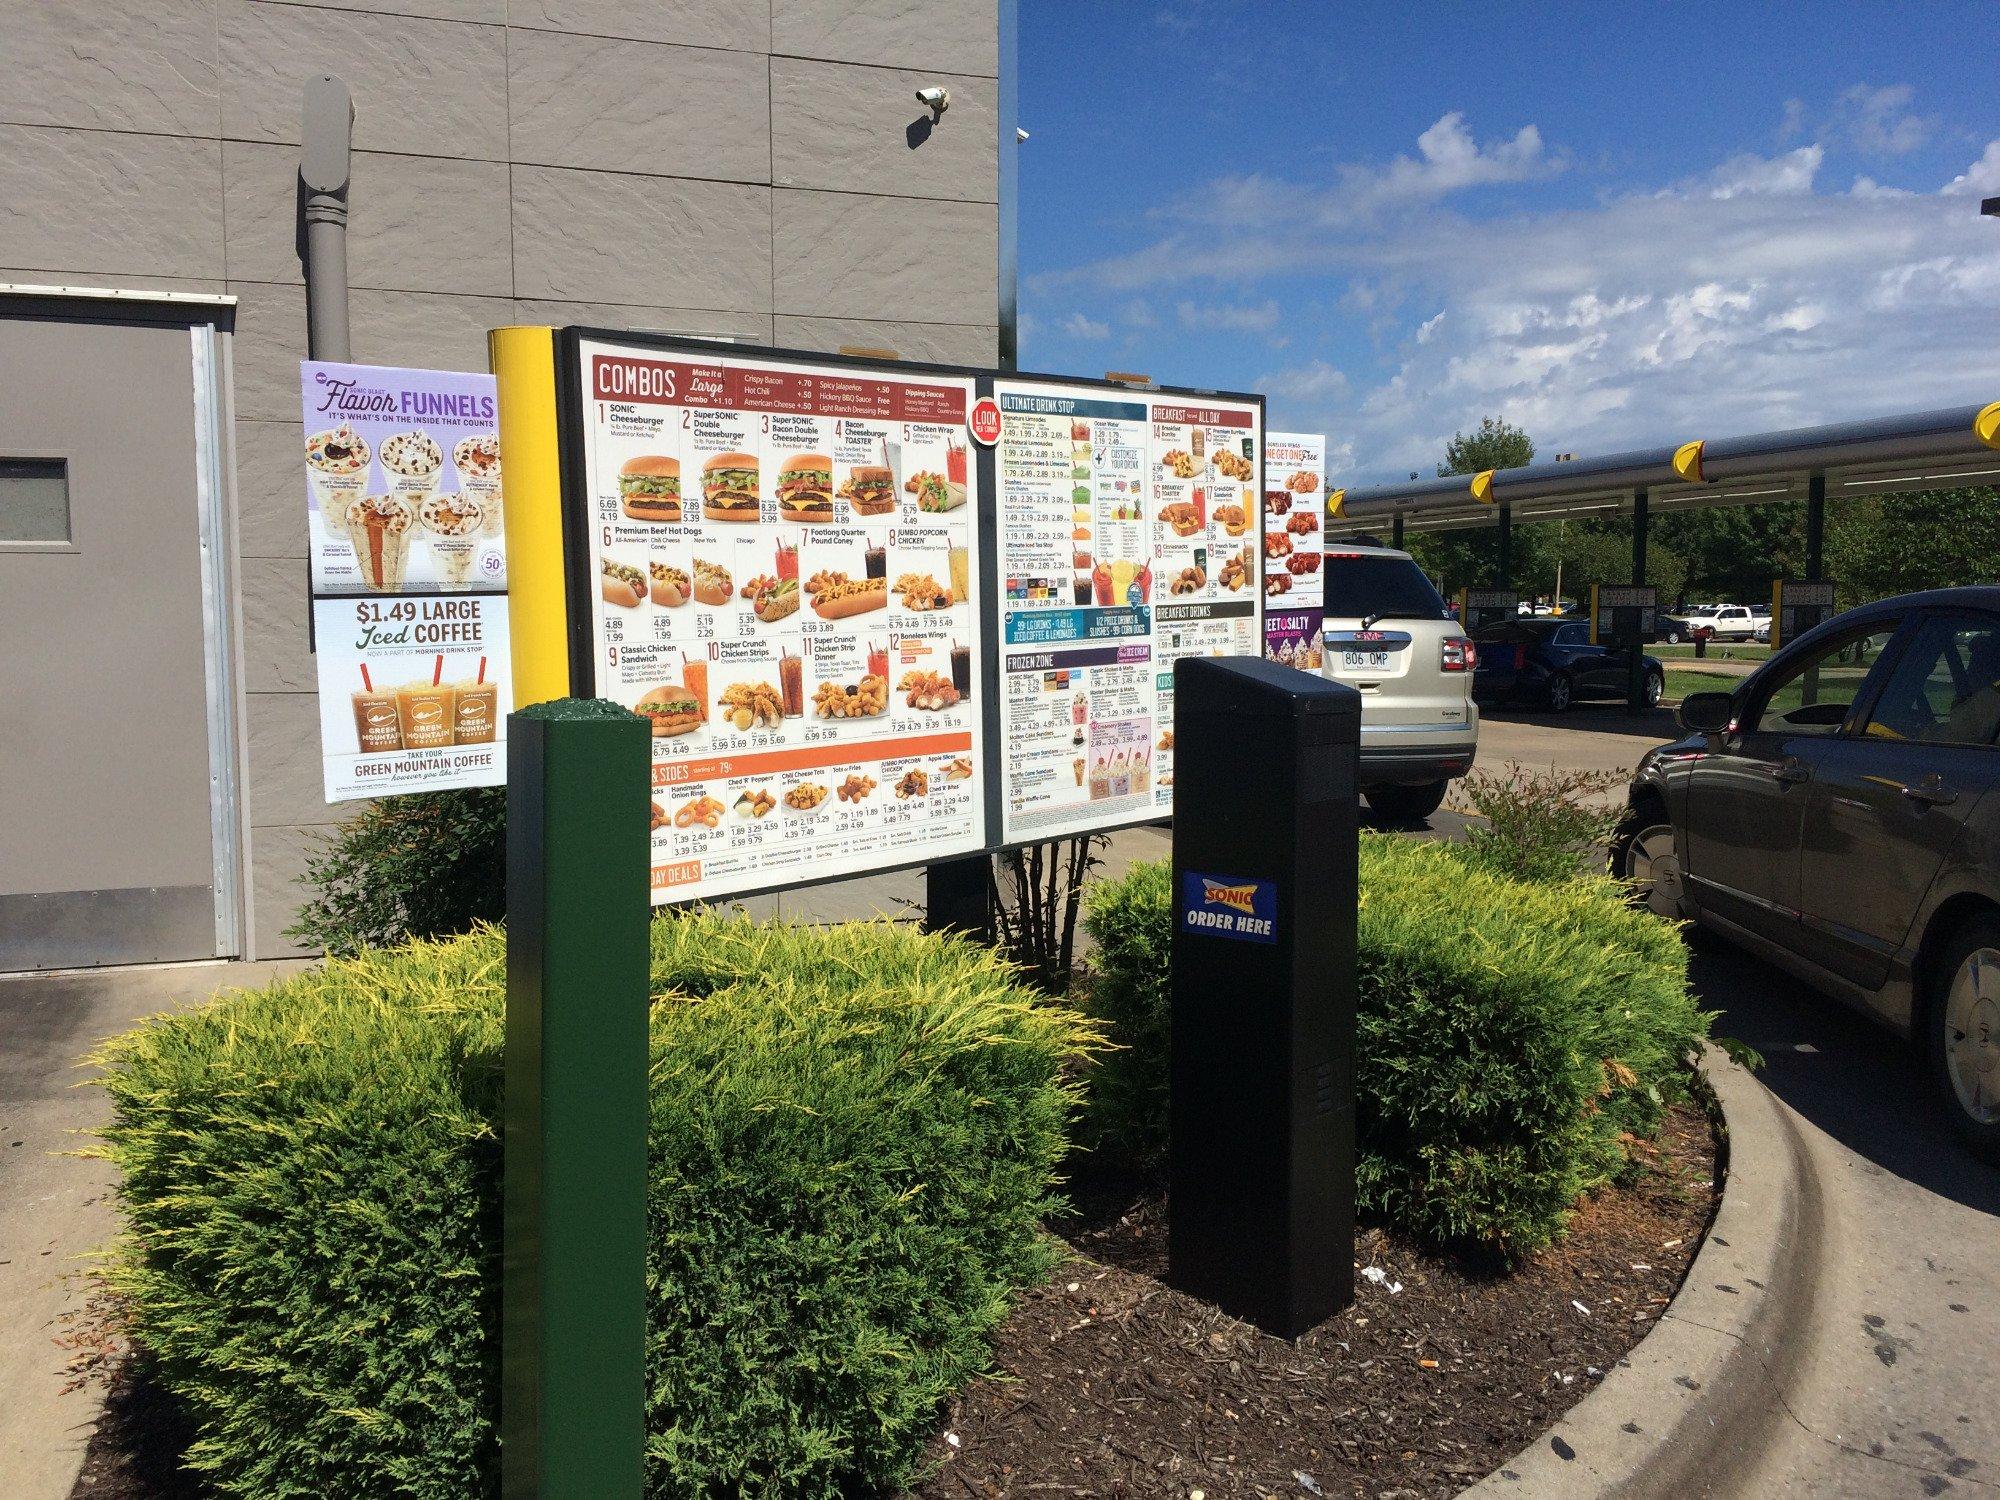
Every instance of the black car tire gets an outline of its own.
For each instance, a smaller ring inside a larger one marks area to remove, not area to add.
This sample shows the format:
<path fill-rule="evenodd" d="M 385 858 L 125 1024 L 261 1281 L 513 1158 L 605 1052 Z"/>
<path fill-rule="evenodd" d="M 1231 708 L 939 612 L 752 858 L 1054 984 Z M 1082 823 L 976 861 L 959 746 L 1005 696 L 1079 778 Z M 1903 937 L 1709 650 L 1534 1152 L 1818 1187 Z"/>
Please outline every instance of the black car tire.
<path fill-rule="evenodd" d="M 1573 701 L 1573 686 L 1568 676 L 1558 672 L 1550 677 L 1546 690 L 1548 710 L 1553 713 L 1562 713 L 1567 711 Z"/>
<path fill-rule="evenodd" d="M 1677 628 L 1669 628 L 1664 637 L 1666 643 L 1672 645 L 1676 645 L 1680 643 L 1681 639 L 1681 635 Z"/>
<path fill-rule="evenodd" d="M 1678 920 L 1686 916 L 1681 902 L 1681 881 L 1674 830 L 1670 821 L 1655 807 L 1642 806 L 1630 812 L 1613 838 L 1608 864 L 1613 877 L 1631 884 L 1634 899 L 1662 917 Z"/>
<path fill-rule="evenodd" d="M 1424 821 L 1441 806 L 1448 788 L 1446 781 L 1417 785 L 1387 785 L 1368 788 L 1365 794 L 1371 809 L 1382 821 L 1398 824 L 1414 823 Z"/>
<path fill-rule="evenodd" d="M 1961 1139 L 1984 1161 L 2000 1167 L 2000 917 L 1984 913 L 1959 928 L 1931 970 L 1926 997 L 1925 1060 L 1941 1102 Z M 1993 976 L 1983 981 L 1965 973 L 1976 958 Z M 1970 982 L 1970 996 L 1954 997 L 1960 982 Z"/>
<path fill-rule="evenodd" d="M 1664 687 L 1663 674 L 1655 672 L 1648 672 L 1645 679 L 1644 700 L 1648 708 L 1657 708 L 1664 697 Z"/>

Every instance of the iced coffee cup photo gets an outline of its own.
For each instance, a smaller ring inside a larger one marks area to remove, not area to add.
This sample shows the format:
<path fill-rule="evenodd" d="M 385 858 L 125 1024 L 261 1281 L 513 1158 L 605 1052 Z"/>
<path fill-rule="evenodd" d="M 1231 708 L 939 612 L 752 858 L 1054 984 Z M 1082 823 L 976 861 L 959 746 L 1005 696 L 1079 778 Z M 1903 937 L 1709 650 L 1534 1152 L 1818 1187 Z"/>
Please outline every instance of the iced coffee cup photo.
<path fill-rule="evenodd" d="M 432 494 L 421 502 L 419 514 L 430 548 L 438 585 L 443 589 L 454 590 L 467 588 L 473 559 L 485 526 L 484 510 L 480 502 L 469 494 Z"/>
<path fill-rule="evenodd" d="M 350 502 L 338 516 L 338 523 L 354 548 L 361 576 L 367 587 L 378 592 L 400 592 L 406 576 L 411 534 L 418 518 L 412 504 L 393 494 L 360 496 Z M 328 516 L 329 524 L 335 523 L 335 516 Z"/>
<path fill-rule="evenodd" d="M 489 432 L 463 437 L 453 446 L 452 459 L 463 490 L 478 500 L 484 513 L 483 536 L 500 536 L 504 530 L 500 451 L 497 436 Z"/>
<path fill-rule="evenodd" d="M 405 750 L 423 750 L 449 748 L 454 742 L 454 687 L 441 681 L 443 657 L 438 656 L 431 680 L 401 684 L 395 690 L 399 721 Z"/>
<path fill-rule="evenodd" d="M 452 683 L 453 701 L 453 743 L 459 745 L 490 744 L 496 740 L 498 727 L 498 684 L 485 681 L 486 659 L 481 657 L 476 680 Z"/>
<path fill-rule="evenodd" d="M 365 663 L 360 666 L 363 688 L 351 694 L 358 750 L 362 754 L 395 753 L 403 748 L 397 696 L 392 689 L 374 687 Z"/>

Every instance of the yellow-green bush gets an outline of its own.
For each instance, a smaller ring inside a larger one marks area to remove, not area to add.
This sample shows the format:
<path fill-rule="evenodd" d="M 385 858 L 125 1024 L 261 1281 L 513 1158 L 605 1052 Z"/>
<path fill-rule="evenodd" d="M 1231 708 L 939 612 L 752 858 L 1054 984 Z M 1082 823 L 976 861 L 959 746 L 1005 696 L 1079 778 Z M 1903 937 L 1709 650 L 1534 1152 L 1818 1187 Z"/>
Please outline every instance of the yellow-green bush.
<path fill-rule="evenodd" d="M 980 949 L 882 924 L 814 930 L 701 915 L 660 920 L 653 928 L 648 1306 L 649 1490 L 664 1495 L 836 1496 L 895 1487 L 907 1474 L 942 1401 L 979 1369 L 1013 1292 L 1045 1272 L 1050 1254 L 1040 1234 L 1072 1100 L 1062 1074 L 1093 1042 L 1089 1025 L 1017 988 L 1004 965 Z M 189 1458 L 224 1494 L 468 1496 L 495 1492 L 503 939 L 486 928 L 468 937 L 374 952 L 140 1027 L 106 1048 L 114 1110 L 103 1152 L 120 1166 L 127 1235 L 113 1264 L 138 1336 L 198 1432 Z"/>
<path fill-rule="evenodd" d="M 1481 869 L 1444 846 L 1364 834 L 1361 842 L 1357 980 L 1358 1191 L 1363 1209 L 1435 1241 L 1475 1241 L 1514 1255 L 1533 1250 L 1561 1234 L 1577 1196 L 1615 1177 L 1627 1161 L 1626 1138 L 1651 1133 L 1665 1104 L 1684 1091 L 1688 1062 L 1709 1024 L 1687 990 L 1685 950 L 1674 927 L 1630 905 L 1621 886 L 1601 878 L 1530 884 Z M 1094 889 L 1086 923 L 1097 944 L 1086 1005 L 1123 1049 L 1091 1069 L 1087 1136 L 1111 1151 L 1147 1161 L 1165 1146 L 1172 890 L 1160 865 Z"/>

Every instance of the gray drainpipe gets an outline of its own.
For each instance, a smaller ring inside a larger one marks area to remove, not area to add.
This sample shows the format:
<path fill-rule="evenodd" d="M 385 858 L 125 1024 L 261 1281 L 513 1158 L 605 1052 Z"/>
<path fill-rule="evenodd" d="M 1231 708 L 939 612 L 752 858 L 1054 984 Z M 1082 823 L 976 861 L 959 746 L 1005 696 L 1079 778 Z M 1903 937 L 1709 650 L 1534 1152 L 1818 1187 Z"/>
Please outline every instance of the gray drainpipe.
<path fill-rule="evenodd" d="M 309 358 L 345 362 L 351 360 L 346 241 L 351 140 L 354 111 L 348 86 L 336 75 L 320 75 L 308 80 L 304 92 L 299 179 L 301 214 L 300 248 L 307 290 Z"/>

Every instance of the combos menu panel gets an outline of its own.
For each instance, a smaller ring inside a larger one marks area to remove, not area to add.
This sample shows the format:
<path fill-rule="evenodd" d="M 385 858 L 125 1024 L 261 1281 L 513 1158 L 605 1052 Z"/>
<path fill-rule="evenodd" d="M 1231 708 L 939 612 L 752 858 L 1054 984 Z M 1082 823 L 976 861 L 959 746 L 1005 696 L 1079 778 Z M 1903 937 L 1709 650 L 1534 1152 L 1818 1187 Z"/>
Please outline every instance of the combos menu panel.
<path fill-rule="evenodd" d="M 994 384 L 1004 423 L 996 449 L 1000 642 L 1000 739 L 1008 765 L 1002 800 L 1002 842 L 1057 837 L 1170 814 L 1173 782 L 1173 662 L 1183 655 L 1260 655 L 1260 594 L 1262 434 L 1259 403 L 1002 379 Z"/>
<path fill-rule="evenodd" d="M 849 876 L 974 851 L 984 845 L 979 577 L 976 481 L 967 463 L 965 420 L 974 395 L 970 379 L 913 371 L 615 344 L 586 338 L 579 345 L 581 452 L 597 691 L 652 721 L 652 892 L 655 904 Z"/>

